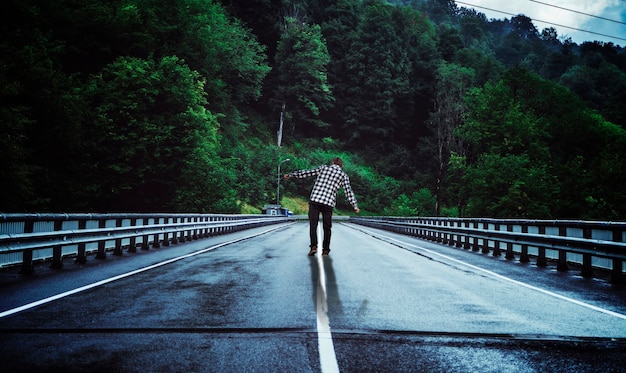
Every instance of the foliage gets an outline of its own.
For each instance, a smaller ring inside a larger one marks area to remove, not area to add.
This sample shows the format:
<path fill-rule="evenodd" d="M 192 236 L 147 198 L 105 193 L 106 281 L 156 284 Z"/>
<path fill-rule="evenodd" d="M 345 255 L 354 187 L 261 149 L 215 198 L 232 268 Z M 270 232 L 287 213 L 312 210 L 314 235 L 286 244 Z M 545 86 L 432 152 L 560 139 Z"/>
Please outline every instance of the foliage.
<path fill-rule="evenodd" d="M 624 194 L 609 186 L 613 183 L 597 183 L 608 176 L 613 179 L 622 179 L 613 168 L 625 161 L 624 151 L 615 149 L 615 144 L 624 141 L 624 130 L 609 123 L 583 106 L 578 98 L 565 89 L 522 70 L 515 70 L 509 72 L 501 81 L 473 91 L 468 97 L 468 117 L 457 133 L 472 145 L 466 164 L 460 163 L 463 181 L 460 200 L 467 200 L 466 213 L 475 216 L 554 218 L 595 217 L 596 210 L 589 207 L 604 203 L 611 206 L 611 217 L 619 210 Z M 606 158 L 607 146 L 612 152 L 611 160 Z M 606 136 L 610 132 L 614 137 Z"/>
<path fill-rule="evenodd" d="M 219 0 L 126 1 L 122 0 L 7 0 L 0 5 L 0 168 L 0 211 L 174 211 L 225 212 L 256 211 L 275 199 L 278 162 L 287 170 L 320 166 L 336 156 L 342 157 L 362 210 L 371 213 L 626 220 L 626 194 L 623 190 L 626 165 L 626 49 L 615 44 L 589 41 L 579 45 L 558 35 L 553 27 L 540 30 L 523 14 L 499 21 L 449 0 Z M 311 185 L 306 183 L 279 183 L 284 201 L 307 198 Z M 287 124 L 282 148 L 276 146 L 276 132 L 284 102 Z M 338 211 L 349 210 L 344 197 L 338 196 Z"/>
<path fill-rule="evenodd" d="M 415 145 L 415 136 L 420 129 L 415 119 L 424 116 L 427 111 L 423 105 L 429 101 L 430 89 L 433 78 L 433 64 L 435 53 L 434 30 L 431 24 L 422 18 L 420 14 L 407 8 L 399 8 L 390 6 L 377 1 L 366 2 L 362 21 L 359 24 L 352 43 L 343 58 L 342 85 L 346 89 L 343 93 L 345 97 L 344 106 L 339 106 L 339 114 L 345 122 L 344 130 L 349 142 L 369 146 L 382 143 L 397 143 L 411 146 Z"/>
<path fill-rule="evenodd" d="M 320 110 L 328 108 L 333 99 L 330 86 L 327 80 L 326 66 L 329 62 L 329 56 L 319 25 L 309 25 L 291 17 L 286 17 L 284 21 L 283 33 L 278 44 L 275 60 L 275 75 L 276 83 L 274 104 L 278 111 L 284 111 L 285 117 L 292 130 L 292 134 L 297 126 L 301 127 L 300 132 L 310 136 L 319 133 L 318 127 L 323 127 L 327 125 L 319 120 Z"/>
<path fill-rule="evenodd" d="M 98 208 L 161 211 L 209 211 L 216 206 L 221 210 L 229 209 L 224 201 L 235 197 L 216 193 L 225 189 L 226 179 L 217 160 L 217 117 L 205 109 L 204 81 L 177 57 L 164 57 L 158 64 L 152 61 L 135 58 L 121 58 L 105 68 L 87 84 L 86 94 L 94 108 L 93 126 L 85 130 L 87 137 L 93 141 L 89 143 L 86 164 L 92 185 L 90 189 L 99 203 Z"/>
<path fill-rule="evenodd" d="M 384 215 L 395 216 L 435 216 L 435 209 L 436 199 L 428 189 L 424 188 L 412 193 L 410 197 L 405 194 L 402 194 L 393 201 L 390 207 L 384 209 Z"/>

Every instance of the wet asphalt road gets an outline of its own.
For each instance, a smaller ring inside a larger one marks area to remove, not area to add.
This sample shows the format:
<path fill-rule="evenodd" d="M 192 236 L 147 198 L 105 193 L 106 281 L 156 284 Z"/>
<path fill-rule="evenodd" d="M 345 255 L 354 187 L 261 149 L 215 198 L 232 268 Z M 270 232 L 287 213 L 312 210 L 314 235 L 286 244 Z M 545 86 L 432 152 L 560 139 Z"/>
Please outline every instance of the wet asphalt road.
<path fill-rule="evenodd" d="M 334 223 L 330 257 L 308 257 L 308 225 L 303 223 L 265 227 L 173 246 L 99 260 L 91 258 L 82 266 L 67 260 L 62 270 L 52 270 L 41 264 L 34 276 L 21 277 L 13 269 L 0 273 L 0 357 L 3 371 L 131 372 L 429 372 L 626 372 L 626 291 L 623 285 L 611 285 L 602 279 L 583 279 L 573 270 L 567 273 L 557 272 L 553 266 L 542 268 L 350 224 Z M 48 298 L 61 293 L 57 300 Z"/>

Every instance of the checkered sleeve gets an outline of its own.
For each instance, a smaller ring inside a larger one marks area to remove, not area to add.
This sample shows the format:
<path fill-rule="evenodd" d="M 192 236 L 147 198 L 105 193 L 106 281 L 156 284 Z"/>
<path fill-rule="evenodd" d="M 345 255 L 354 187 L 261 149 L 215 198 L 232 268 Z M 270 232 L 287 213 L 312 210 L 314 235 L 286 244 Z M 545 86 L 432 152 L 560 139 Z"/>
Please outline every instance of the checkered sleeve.
<path fill-rule="evenodd" d="M 318 168 L 306 170 L 300 170 L 289 173 L 288 175 L 295 178 L 300 179 L 306 178 L 314 176 L 318 176 L 320 171 L 321 167 L 318 167 Z"/>
<path fill-rule="evenodd" d="M 347 200 L 353 208 L 353 209 L 357 209 L 358 207 L 357 201 L 354 193 L 351 187 L 351 186 L 348 175 L 344 173 L 344 179 L 342 187 L 343 187 L 345 194 Z"/>

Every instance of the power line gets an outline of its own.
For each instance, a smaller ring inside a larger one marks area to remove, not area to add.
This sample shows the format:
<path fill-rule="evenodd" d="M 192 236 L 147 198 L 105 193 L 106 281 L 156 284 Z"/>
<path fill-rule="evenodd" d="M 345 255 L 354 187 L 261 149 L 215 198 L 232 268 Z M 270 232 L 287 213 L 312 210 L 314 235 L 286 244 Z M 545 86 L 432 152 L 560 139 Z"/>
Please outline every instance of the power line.
<path fill-rule="evenodd" d="M 605 34 L 595 32 L 564 25 L 557 24 L 549 21 L 545 21 L 537 19 L 531 18 L 535 21 L 559 27 L 561 27 L 573 30 L 606 37 L 610 38 L 615 39 L 626 41 L 626 38 L 623 38 Z M 517 16 L 519 14 L 515 14 L 494 9 L 467 3 L 459 1 L 455 1 L 456 3 L 461 4 L 467 5 L 475 8 L 479 8 L 489 10 L 495 12 L 509 15 L 513 16 Z M 624 1 L 626 0 L 621 0 Z"/>
<path fill-rule="evenodd" d="M 562 7 L 555 5 L 550 4 L 534 0 L 529 0 L 529 1 L 548 6 L 580 14 L 587 16 L 596 18 L 621 24 L 626 25 L 626 23 L 621 21 L 611 19 L 582 12 L 575 10 Z M 622 1 L 626 1 L 626 0 L 622 0 Z"/>

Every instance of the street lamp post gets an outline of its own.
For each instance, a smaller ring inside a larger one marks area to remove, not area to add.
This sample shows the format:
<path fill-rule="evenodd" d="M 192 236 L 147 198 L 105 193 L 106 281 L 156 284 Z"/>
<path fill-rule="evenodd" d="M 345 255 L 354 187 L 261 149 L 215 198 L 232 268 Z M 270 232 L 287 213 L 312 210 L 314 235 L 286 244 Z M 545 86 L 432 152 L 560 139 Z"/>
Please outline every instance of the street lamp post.
<path fill-rule="evenodd" d="M 288 158 L 284 160 L 280 162 L 279 162 L 277 170 L 277 185 L 276 204 L 279 205 L 280 205 L 279 193 L 280 183 L 281 178 L 280 171 L 281 164 L 287 162 L 291 160 Z"/>

